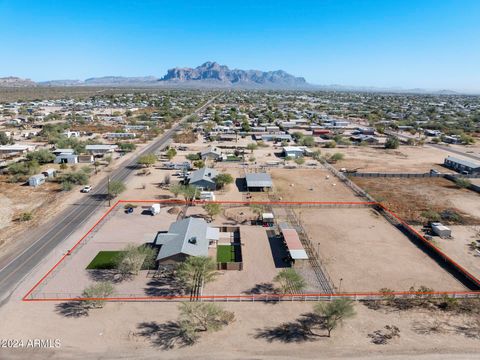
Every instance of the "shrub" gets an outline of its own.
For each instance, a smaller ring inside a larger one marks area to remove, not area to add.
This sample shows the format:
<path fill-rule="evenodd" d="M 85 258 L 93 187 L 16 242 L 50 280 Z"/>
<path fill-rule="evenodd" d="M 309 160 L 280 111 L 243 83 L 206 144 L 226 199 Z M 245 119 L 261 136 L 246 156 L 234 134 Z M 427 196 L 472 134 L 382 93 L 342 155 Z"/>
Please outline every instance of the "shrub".
<path fill-rule="evenodd" d="M 19 220 L 23 222 L 24 222 L 32 220 L 33 216 L 34 215 L 30 212 L 25 212 L 21 214 L 20 213 Z"/>
<path fill-rule="evenodd" d="M 397 149 L 399 146 L 400 145 L 399 140 L 397 137 L 391 136 L 389 137 L 388 137 L 385 143 L 385 149 Z"/>

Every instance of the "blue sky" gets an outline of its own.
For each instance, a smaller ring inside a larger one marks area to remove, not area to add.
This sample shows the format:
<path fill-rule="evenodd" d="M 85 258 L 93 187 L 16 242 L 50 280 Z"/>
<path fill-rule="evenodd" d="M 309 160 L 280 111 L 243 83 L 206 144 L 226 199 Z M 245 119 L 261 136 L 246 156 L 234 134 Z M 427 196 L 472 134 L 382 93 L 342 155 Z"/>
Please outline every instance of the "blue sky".
<path fill-rule="evenodd" d="M 89 77 L 111 75 L 135 76 L 152 75 L 162 77 L 167 69 L 176 66 L 196 66 L 210 59 L 233 68 L 271 70 L 281 69 L 306 78 L 310 83 L 438 89 L 480 91 L 480 0 L 366 0 L 270 1 L 266 0 L 220 1 L 129 1 L 125 0 L 109 1 L 49 1 L 0 0 L 0 37 L 2 48 L 0 59 L 0 76 L 22 76 L 38 81 L 53 79 L 83 79 Z"/>

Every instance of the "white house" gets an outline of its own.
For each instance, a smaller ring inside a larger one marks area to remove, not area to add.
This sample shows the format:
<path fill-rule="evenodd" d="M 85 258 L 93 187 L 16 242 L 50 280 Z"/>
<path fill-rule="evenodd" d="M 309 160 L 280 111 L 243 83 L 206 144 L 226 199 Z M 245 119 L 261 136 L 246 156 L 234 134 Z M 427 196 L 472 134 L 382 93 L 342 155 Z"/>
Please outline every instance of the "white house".
<path fill-rule="evenodd" d="M 76 155 L 72 153 L 61 153 L 55 156 L 57 157 L 55 158 L 54 163 L 59 164 L 65 163 L 66 164 L 77 164 L 78 162 L 78 155 Z"/>
<path fill-rule="evenodd" d="M 285 157 L 297 158 L 300 157 L 304 156 L 304 149 L 294 146 L 285 146 L 287 147 L 283 147 L 283 153 Z"/>

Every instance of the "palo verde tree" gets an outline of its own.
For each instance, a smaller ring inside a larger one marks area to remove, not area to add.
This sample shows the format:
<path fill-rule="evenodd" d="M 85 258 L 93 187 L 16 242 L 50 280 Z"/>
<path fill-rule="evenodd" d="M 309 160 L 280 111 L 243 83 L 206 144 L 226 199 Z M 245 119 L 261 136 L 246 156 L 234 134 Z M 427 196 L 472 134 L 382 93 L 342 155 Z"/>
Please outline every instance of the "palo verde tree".
<path fill-rule="evenodd" d="M 142 268 L 143 265 L 146 268 L 150 268 L 155 262 L 155 251 L 152 247 L 144 245 L 140 246 L 137 246 L 133 244 L 129 244 L 120 252 L 115 262 L 115 266 L 117 270 L 120 274 L 124 276 L 133 275 L 137 275 Z"/>
<path fill-rule="evenodd" d="M 230 174 L 225 173 L 221 173 L 216 176 L 214 180 L 216 184 L 217 188 L 221 189 L 227 185 L 233 183 L 234 179 L 233 178 Z"/>
<path fill-rule="evenodd" d="M 86 298 L 85 302 L 88 307 L 97 308 L 101 308 L 104 306 L 105 300 L 103 300 L 114 293 L 114 289 L 113 285 L 109 282 L 100 282 L 85 288 L 82 294 L 82 298 Z"/>
<path fill-rule="evenodd" d="M 330 337 L 332 331 L 342 324 L 344 320 L 352 317 L 356 314 L 351 300 L 345 298 L 341 298 L 328 302 L 321 302 L 317 303 L 314 307 L 314 314 L 322 318 L 323 327 L 327 330 L 328 334 L 327 336 Z"/>
<path fill-rule="evenodd" d="M 150 167 L 150 166 L 154 165 L 157 160 L 157 158 L 155 154 L 151 153 L 149 154 L 147 154 L 140 156 L 137 162 L 139 162 L 137 163 L 146 167 Z"/>
<path fill-rule="evenodd" d="M 293 293 L 298 292 L 302 290 L 306 287 L 306 283 L 302 276 L 296 272 L 293 268 L 287 268 L 282 270 L 274 277 L 273 281 L 279 285 L 279 289 L 282 294 Z"/>
<path fill-rule="evenodd" d="M 226 311 L 216 304 L 210 303 L 184 303 L 179 304 L 179 311 L 180 313 L 178 322 L 184 342 L 188 345 L 192 345 L 199 340 L 200 333 L 217 331 L 234 321 L 235 317 L 233 312 Z"/>
<path fill-rule="evenodd" d="M 204 205 L 204 208 L 207 213 L 209 216 L 210 220 L 212 220 L 213 221 L 215 216 L 221 213 L 221 205 L 217 203 L 208 203 Z"/>
<path fill-rule="evenodd" d="M 110 198 L 114 198 L 127 189 L 123 182 L 117 180 L 113 180 L 108 183 L 108 195 Z"/>

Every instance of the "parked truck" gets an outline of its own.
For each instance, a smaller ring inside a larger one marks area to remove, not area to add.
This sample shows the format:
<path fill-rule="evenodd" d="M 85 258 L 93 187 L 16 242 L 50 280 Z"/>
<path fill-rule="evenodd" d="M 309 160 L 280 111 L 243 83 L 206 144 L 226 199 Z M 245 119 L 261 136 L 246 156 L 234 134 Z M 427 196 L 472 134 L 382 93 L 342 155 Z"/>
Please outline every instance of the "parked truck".
<path fill-rule="evenodd" d="M 154 216 L 160 213 L 160 204 L 153 204 L 149 209 L 151 213 L 152 216 Z"/>

